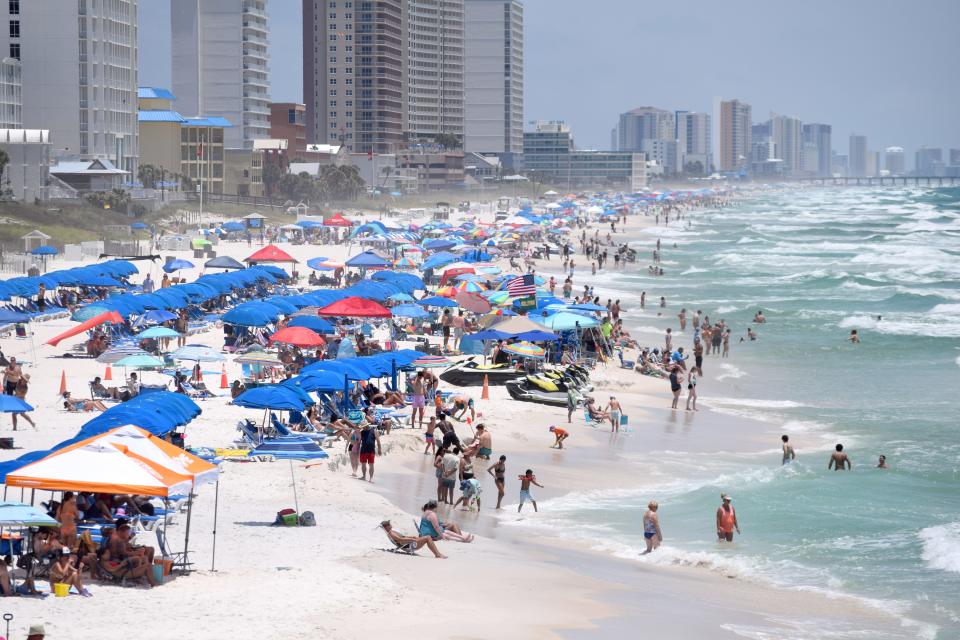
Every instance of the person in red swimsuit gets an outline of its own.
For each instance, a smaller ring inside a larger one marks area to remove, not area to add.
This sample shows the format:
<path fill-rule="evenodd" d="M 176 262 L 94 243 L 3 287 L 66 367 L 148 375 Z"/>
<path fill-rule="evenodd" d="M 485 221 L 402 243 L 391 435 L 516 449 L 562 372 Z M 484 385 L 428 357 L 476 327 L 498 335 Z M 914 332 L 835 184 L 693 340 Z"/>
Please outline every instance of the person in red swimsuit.
<path fill-rule="evenodd" d="M 731 503 L 732 499 L 728 494 L 721 494 L 722 505 L 718 508 L 716 516 L 717 530 L 718 537 L 720 541 L 732 542 L 734 530 L 740 534 L 736 513 Z"/>

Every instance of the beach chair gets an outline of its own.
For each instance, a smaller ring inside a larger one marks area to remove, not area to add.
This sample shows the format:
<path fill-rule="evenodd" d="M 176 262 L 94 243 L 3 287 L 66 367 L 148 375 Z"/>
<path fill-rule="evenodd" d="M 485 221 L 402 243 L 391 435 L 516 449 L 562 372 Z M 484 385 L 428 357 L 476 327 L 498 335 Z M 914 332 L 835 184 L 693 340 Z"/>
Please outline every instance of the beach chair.
<path fill-rule="evenodd" d="M 380 528 L 387 537 L 389 543 L 393 547 L 384 548 L 383 551 L 400 555 L 417 555 L 416 543 L 412 542 L 404 544 L 400 544 L 394 541 L 389 535 L 386 530 L 381 527 Z"/>
<path fill-rule="evenodd" d="M 596 418 L 592 416 L 587 406 L 584 406 L 584 413 L 585 423 L 592 426 L 603 424 L 603 418 Z"/>
<path fill-rule="evenodd" d="M 259 430 L 256 424 L 249 420 L 242 420 L 237 422 L 237 431 L 240 431 L 241 437 L 236 442 L 246 445 L 255 446 L 260 443 L 261 437 Z"/>
<path fill-rule="evenodd" d="M 168 549 L 164 528 L 157 528 L 156 533 L 158 548 L 164 560 L 172 561 L 174 567 L 180 567 L 182 573 L 186 573 L 192 570 L 193 563 L 188 561 L 186 552 L 173 552 Z"/>
<path fill-rule="evenodd" d="M 628 361 L 624 360 L 623 350 L 618 348 L 617 352 L 620 363 L 620 367 L 626 369 L 633 369 L 635 365 L 635 361 Z"/>

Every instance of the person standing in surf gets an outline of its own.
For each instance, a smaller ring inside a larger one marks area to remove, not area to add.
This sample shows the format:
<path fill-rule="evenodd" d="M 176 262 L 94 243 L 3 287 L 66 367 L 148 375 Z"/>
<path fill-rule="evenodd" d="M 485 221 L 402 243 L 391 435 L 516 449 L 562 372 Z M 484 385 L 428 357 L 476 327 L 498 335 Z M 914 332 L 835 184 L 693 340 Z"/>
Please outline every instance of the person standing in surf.
<path fill-rule="evenodd" d="M 682 387 L 680 383 L 680 369 L 679 365 L 673 365 L 670 370 L 669 379 L 673 396 L 672 405 L 673 410 L 677 410 Z"/>
<path fill-rule="evenodd" d="M 790 464 L 796 458 L 793 446 L 789 444 L 789 436 L 785 434 L 781 436 L 782 444 L 782 465 Z"/>
<path fill-rule="evenodd" d="M 828 464 L 828 470 L 833 469 L 836 471 L 852 470 L 852 464 L 847 454 L 843 452 L 843 444 L 837 444 Z"/>
<path fill-rule="evenodd" d="M 646 544 L 646 549 L 643 553 L 643 555 L 649 554 L 654 550 L 659 547 L 662 541 L 662 534 L 657 513 L 658 509 L 658 504 L 655 500 L 648 503 L 648 508 L 643 517 L 644 536 Z"/>
<path fill-rule="evenodd" d="M 716 515 L 716 527 L 719 541 L 733 542 L 734 530 L 737 534 L 741 533 L 739 527 L 735 510 L 731 503 L 733 499 L 728 494 L 721 494 L 722 505 L 718 508 Z"/>

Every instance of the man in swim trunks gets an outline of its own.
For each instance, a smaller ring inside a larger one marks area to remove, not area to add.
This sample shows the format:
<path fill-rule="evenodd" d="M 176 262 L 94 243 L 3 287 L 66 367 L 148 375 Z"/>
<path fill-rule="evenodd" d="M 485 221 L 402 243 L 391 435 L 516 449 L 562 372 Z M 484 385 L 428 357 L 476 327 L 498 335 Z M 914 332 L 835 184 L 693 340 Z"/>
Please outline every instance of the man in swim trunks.
<path fill-rule="evenodd" d="M 738 535 L 740 532 L 735 510 L 731 504 L 732 498 L 726 494 L 721 494 L 722 504 L 718 509 L 716 515 L 716 524 L 718 537 L 720 541 L 732 542 L 734 529 Z"/>
<path fill-rule="evenodd" d="M 476 428 L 477 438 L 479 442 L 478 459 L 489 460 L 492 453 L 492 436 L 486 428 L 484 424 L 479 424 Z"/>
<path fill-rule="evenodd" d="M 362 479 L 367 480 L 367 467 L 369 464 L 369 481 L 373 483 L 374 468 L 376 456 L 382 455 L 382 449 L 378 429 L 374 425 L 367 423 L 361 431 L 360 436 L 360 451 L 359 460 L 361 465 Z"/>
<path fill-rule="evenodd" d="M 619 432 L 619 428 L 622 414 L 622 410 L 621 406 L 614 396 L 610 396 L 609 403 L 607 408 L 611 424 L 611 432 Z"/>
<path fill-rule="evenodd" d="M 563 441 L 569 437 L 569 433 L 565 430 L 561 428 L 552 425 L 549 429 L 555 436 L 556 440 L 552 448 L 556 448 L 563 449 Z"/>
<path fill-rule="evenodd" d="M 528 500 L 532 503 L 536 513 L 538 511 L 535 499 L 529 489 L 531 484 L 532 484 L 542 488 L 544 487 L 538 483 L 532 469 L 527 469 L 524 475 L 518 476 L 521 482 L 520 501 L 518 508 L 518 513 L 520 512 L 525 501 Z"/>
<path fill-rule="evenodd" d="M 795 460 L 795 453 L 792 445 L 789 444 L 789 439 L 788 435 L 782 435 L 781 439 L 783 444 L 782 445 L 782 450 L 783 456 L 782 461 L 782 465 L 785 465 Z"/>
<path fill-rule="evenodd" d="M 453 398 L 452 417 L 458 420 L 462 420 L 467 411 L 470 411 L 472 420 L 476 420 L 476 412 L 474 404 L 474 400 L 470 397 L 465 395 L 458 395 Z"/>
<path fill-rule="evenodd" d="M 828 470 L 833 469 L 836 471 L 842 471 L 852 469 L 852 464 L 846 453 L 843 452 L 843 444 L 837 444 L 828 464 Z"/>
<path fill-rule="evenodd" d="M 422 371 L 418 371 L 412 382 L 412 411 L 410 425 L 413 428 L 419 410 L 419 425 L 422 429 L 425 410 L 425 385 Z"/>
<path fill-rule="evenodd" d="M 437 421 L 435 417 L 431 417 L 428 423 L 425 435 L 425 440 L 426 444 L 424 454 L 436 453 L 436 445 L 434 437 L 434 432 L 437 425 Z"/>

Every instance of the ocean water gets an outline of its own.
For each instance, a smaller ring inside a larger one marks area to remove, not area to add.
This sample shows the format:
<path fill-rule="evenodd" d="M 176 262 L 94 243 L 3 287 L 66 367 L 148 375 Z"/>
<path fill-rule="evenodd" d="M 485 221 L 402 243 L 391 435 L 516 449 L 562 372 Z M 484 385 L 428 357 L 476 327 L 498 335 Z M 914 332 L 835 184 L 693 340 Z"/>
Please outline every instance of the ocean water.
<path fill-rule="evenodd" d="M 762 455 L 724 451 L 706 455 L 675 451 L 633 453 L 638 468 L 653 459 L 665 473 L 615 494 L 573 494 L 547 503 L 541 508 L 551 527 L 575 532 L 616 554 L 636 559 L 644 544 L 638 527 L 648 499 L 659 499 L 666 546 L 640 561 L 691 565 L 791 588 L 849 595 L 903 618 L 896 638 L 960 638 L 960 407 L 960 189 L 866 189 L 817 189 L 759 193 L 728 209 L 694 213 L 689 221 L 651 231 L 637 246 L 645 259 L 656 237 L 662 238 L 664 277 L 648 277 L 642 261 L 635 270 L 596 278 L 597 291 L 610 290 L 628 302 L 628 327 L 643 344 L 660 345 L 667 318 L 656 316 L 657 307 L 638 315 L 636 294 L 645 289 L 648 301 L 666 295 L 671 326 L 681 308 L 702 310 L 713 322 L 723 317 L 734 329 L 730 359 L 706 358 L 701 403 L 716 411 L 761 420 L 790 435 L 799 457 L 796 464 L 781 468 L 778 437 Z M 717 545 L 712 521 L 721 490 L 733 494 L 743 532 L 734 545 Z M 855 465 L 850 473 L 827 472 L 828 453 L 841 441 Z M 758 308 L 768 317 L 756 342 L 738 343 Z M 690 326 L 673 344 L 692 346 Z M 855 346 L 844 340 L 855 327 L 863 342 Z M 891 470 L 876 470 L 878 455 L 886 454 Z M 755 629 L 743 631 L 744 637 L 768 637 Z M 796 637 L 822 637 L 819 631 L 799 632 Z"/>

